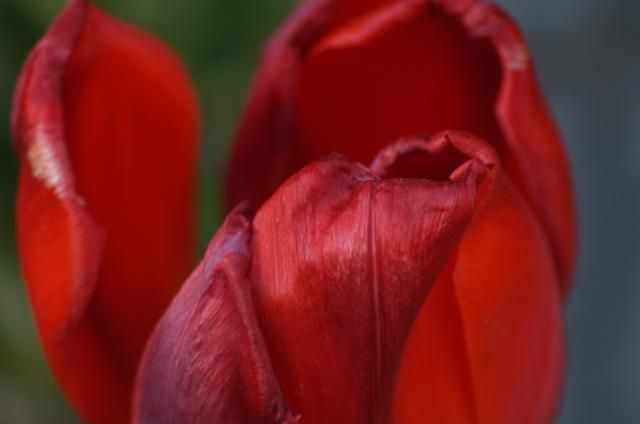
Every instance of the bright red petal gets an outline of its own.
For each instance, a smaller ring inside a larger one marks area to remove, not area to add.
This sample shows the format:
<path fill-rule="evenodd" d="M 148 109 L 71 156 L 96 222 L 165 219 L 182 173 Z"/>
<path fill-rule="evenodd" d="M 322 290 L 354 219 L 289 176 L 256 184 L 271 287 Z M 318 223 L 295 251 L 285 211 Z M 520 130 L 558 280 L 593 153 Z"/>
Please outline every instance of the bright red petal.
<path fill-rule="evenodd" d="M 452 182 L 405 179 L 380 180 L 365 168 L 334 157 L 314 162 L 292 177 L 261 207 L 254 220 L 253 255 L 251 277 L 256 303 L 272 361 L 286 398 L 305 423 L 328 422 L 379 422 L 388 416 L 396 372 L 408 332 L 423 301 L 459 240 L 474 206 L 477 185 L 488 169 L 478 161 L 471 160 L 460 167 Z"/>
<path fill-rule="evenodd" d="M 441 276 L 424 306 L 409 339 L 403 360 L 396 394 L 395 421 L 401 423 L 446 422 L 499 424 L 540 423 L 551 422 L 557 411 L 563 372 L 563 328 L 560 299 L 556 288 L 557 280 L 554 264 L 544 233 L 527 203 L 503 174 L 496 182 L 477 210 L 446 273 Z"/>
<path fill-rule="evenodd" d="M 286 24 L 269 45 L 244 119 L 236 139 L 227 188 L 227 198 L 230 206 L 245 198 L 259 205 L 284 179 L 308 162 L 331 152 L 342 153 L 355 160 L 369 162 L 378 150 L 394 140 L 416 134 L 455 129 L 472 132 L 490 141 L 499 153 L 506 171 L 532 206 L 552 246 L 563 296 L 568 292 L 575 255 L 575 217 L 569 169 L 560 139 L 540 95 L 525 44 L 514 23 L 496 7 L 480 0 L 412 0 L 394 1 L 376 0 L 346 1 L 317 0 L 310 2 Z"/>
<path fill-rule="evenodd" d="M 257 323 L 248 277 L 251 258 L 249 243 L 251 235 L 251 222 L 239 211 L 233 211 L 216 234 L 203 261 L 187 281 L 156 328 L 149 342 L 139 372 L 136 391 L 134 423 L 271 423 L 276 424 L 293 423 L 297 421 L 285 404 L 270 364 L 263 338 Z"/>
<path fill-rule="evenodd" d="M 21 76 L 14 105 L 13 130 L 22 163 L 17 210 L 19 251 L 21 263 L 46 355 L 61 386 L 82 417 L 91 422 L 122 422 L 128 420 L 131 384 L 139 356 L 150 330 L 190 269 L 192 257 L 192 229 L 194 164 L 198 122 L 196 103 L 184 71 L 170 52 L 149 36 L 112 19 L 84 1 L 76 0 L 69 5 L 31 54 Z"/>
<path fill-rule="evenodd" d="M 556 289 L 558 281 L 551 252 L 543 230 L 526 202 L 505 177 L 498 181 L 494 193 L 478 211 L 460 246 L 453 279 L 466 337 L 473 384 L 479 415 L 484 423 L 536 423 L 551 422 L 556 414 L 563 381 L 564 368 L 562 303 Z"/>

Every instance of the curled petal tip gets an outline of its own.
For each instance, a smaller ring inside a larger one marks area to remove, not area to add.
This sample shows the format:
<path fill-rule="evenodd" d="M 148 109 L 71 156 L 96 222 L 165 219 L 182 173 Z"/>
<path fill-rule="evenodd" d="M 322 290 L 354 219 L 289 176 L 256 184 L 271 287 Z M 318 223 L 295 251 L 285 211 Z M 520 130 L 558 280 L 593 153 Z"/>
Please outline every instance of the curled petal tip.
<path fill-rule="evenodd" d="M 430 137 L 412 137 L 391 144 L 380 152 L 374 159 L 370 167 L 373 172 L 382 177 L 422 176 L 427 179 L 448 179 L 452 181 L 466 180 L 471 184 L 478 186 L 484 181 L 487 173 L 495 176 L 496 168 L 499 164 L 499 159 L 494 149 L 487 143 L 474 135 L 457 131 L 449 131 L 436 134 Z"/>

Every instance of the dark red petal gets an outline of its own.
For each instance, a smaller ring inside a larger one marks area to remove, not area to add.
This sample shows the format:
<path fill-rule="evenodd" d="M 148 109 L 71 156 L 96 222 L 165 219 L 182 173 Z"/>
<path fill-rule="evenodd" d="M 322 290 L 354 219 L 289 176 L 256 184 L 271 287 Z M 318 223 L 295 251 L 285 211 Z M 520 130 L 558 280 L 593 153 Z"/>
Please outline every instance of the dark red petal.
<path fill-rule="evenodd" d="M 398 6 L 390 7 L 366 16 L 367 23 L 391 16 L 389 23 L 367 35 L 360 34 L 358 42 L 350 40 L 354 25 L 334 31 L 318 42 L 312 56 L 302 63 L 298 82 L 292 123 L 293 131 L 291 142 L 291 166 L 296 167 L 318 156 L 334 151 L 343 152 L 356 160 L 370 162 L 377 152 L 392 140 L 414 134 L 431 133 L 446 129 L 460 129 L 475 133 L 489 140 L 500 141 L 500 132 L 493 114 L 493 107 L 499 83 L 500 73 L 495 55 L 486 41 L 473 41 L 468 38 L 460 24 L 451 18 L 435 12 L 428 12 L 423 5 L 401 15 L 397 15 Z"/>
<path fill-rule="evenodd" d="M 253 86 L 250 99 L 233 145 L 233 152 L 227 172 L 228 183 L 224 193 L 228 209 L 234 207 L 240 202 L 247 200 L 254 205 L 260 205 L 291 173 L 288 164 L 290 160 L 290 125 L 293 97 L 292 80 L 297 76 L 300 58 L 300 44 L 306 45 L 316 38 L 318 33 L 323 29 L 330 14 L 330 1 L 320 1 L 310 0 L 299 7 L 281 29 L 267 44 L 263 54 L 260 68 Z"/>
<path fill-rule="evenodd" d="M 257 324 L 248 277 L 251 258 L 249 247 L 251 223 L 240 211 L 234 211 L 217 232 L 202 262 L 184 285 L 155 330 L 148 344 L 138 375 L 134 412 L 134 423 L 293 423 L 297 421 L 285 404 L 271 367 L 263 339 Z"/>
<path fill-rule="evenodd" d="M 327 2 L 331 3 L 331 17 L 328 23 L 328 29 L 335 28 L 345 25 L 349 25 L 350 22 L 357 21 L 363 16 L 383 9 L 387 6 L 395 6 L 399 9 L 410 7 L 410 8 L 417 4 L 419 5 L 425 3 L 421 0 L 330 0 Z"/>
<path fill-rule="evenodd" d="M 236 140 L 227 193 L 231 205 L 245 198 L 260 203 L 288 176 L 309 161 L 332 152 L 340 152 L 355 160 L 369 162 L 380 149 L 400 138 L 452 128 L 465 129 L 493 139 L 500 137 L 492 111 L 499 82 L 499 64 L 489 42 L 470 40 L 459 23 L 441 13 L 428 12 L 424 1 L 316 1 L 310 2 L 287 23 L 268 45 L 250 102 Z M 336 27 L 333 20 L 346 9 L 355 9 L 347 15 L 358 19 Z"/>
<path fill-rule="evenodd" d="M 61 387 L 81 416 L 91 422 L 119 422 L 128 420 L 131 385 L 139 356 L 149 332 L 188 272 L 192 261 L 192 230 L 194 163 L 198 122 L 196 101 L 182 67 L 167 49 L 149 36 L 110 18 L 82 0 L 74 0 L 31 53 L 20 78 L 13 111 L 13 135 L 20 153 L 21 167 L 17 210 L 18 240 L 21 265 L 46 354 Z"/>
<path fill-rule="evenodd" d="M 245 198 L 259 205 L 288 176 L 305 164 L 330 152 L 339 152 L 359 161 L 370 161 L 378 150 L 393 140 L 419 133 L 431 133 L 451 128 L 473 132 L 492 142 L 499 154 L 507 172 L 533 207 L 553 248 L 562 292 L 567 294 L 575 255 L 575 221 L 569 169 L 560 139 L 537 88 L 532 64 L 522 37 L 513 22 L 496 7 L 481 0 L 418 0 L 390 1 L 378 0 L 346 1 L 316 0 L 305 6 L 304 13 L 296 15 L 270 43 L 244 119 L 235 142 L 227 187 L 227 200 L 230 206 Z"/>
<path fill-rule="evenodd" d="M 480 205 L 445 273 L 439 279 L 422 309 L 410 336 L 402 363 L 396 395 L 394 419 L 401 423 L 448 422 L 473 422 L 491 424 L 528 423 L 532 424 L 552 422 L 557 409 L 563 374 L 563 328 L 560 299 L 556 288 L 557 278 L 552 257 L 541 226 L 526 202 L 503 174 L 488 192 Z"/>
<path fill-rule="evenodd" d="M 273 364 L 286 398 L 305 423 L 326 422 L 383 422 L 388 416 L 397 368 L 407 335 L 421 305 L 462 235 L 474 207 L 478 185 L 487 171 L 487 166 L 474 159 L 464 164 L 453 180 L 437 181 L 402 179 L 381 180 L 365 168 L 334 156 L 312 163 L 288 180 L 259 210 L 254 221 L 251 277 L 258 314 L 266 339 Z"/>

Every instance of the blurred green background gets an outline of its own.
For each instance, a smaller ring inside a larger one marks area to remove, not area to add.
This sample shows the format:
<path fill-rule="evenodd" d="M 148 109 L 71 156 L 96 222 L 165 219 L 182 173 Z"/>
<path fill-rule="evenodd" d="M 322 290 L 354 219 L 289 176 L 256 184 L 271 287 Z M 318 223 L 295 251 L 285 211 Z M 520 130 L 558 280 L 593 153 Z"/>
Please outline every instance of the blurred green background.
<path fill-rule="evenodd" d="M 560 1 L 500 0 L 520 24 L 529 41 L 542 85 L 565 138 L 573 165 L 580 215 L 581 246 L 576 283 L 567 314 L 568 346 L 567 389 L 559 424 L 640 424 L 640 283 L 640 142 L 640 24 L 640 3 L 627 0 L 566 0 Z M 203 113 L 200 202 L 200 247 L 204 246 L 221 220 L 218 200 L 220 175 L 226 150 L 241 112 L 262 43 L 286 15 L 297 0 L 93 0 L 110 13 L 154 33 L 167 42 L 185 62 L 197 88 Z M 17 167 L 8 132 L 11 97 L 18 71 L 26 55 L 64 5 L 65 0 L 0 0 L 0 423 L 76 423 L 45 366 L 18 271 L 14 244 L 13 215 Z"/>

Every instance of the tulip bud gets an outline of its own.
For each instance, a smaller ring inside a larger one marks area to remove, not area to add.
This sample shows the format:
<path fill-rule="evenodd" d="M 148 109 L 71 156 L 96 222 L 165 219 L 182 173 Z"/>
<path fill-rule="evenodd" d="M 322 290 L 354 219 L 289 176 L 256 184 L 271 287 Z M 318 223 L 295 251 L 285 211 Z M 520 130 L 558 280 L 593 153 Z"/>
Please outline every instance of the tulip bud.
<path fill-rule="evenodd" d="M 501 167 L 496 153 L 486 142 L 464 133 L 446 132 L 427 141 L 414 137 L 383 149 L 369 168 L 334 155 L 311 163 L 288 179 L 254 214 L 235 209 L 214 238 L 202 263 L 183 287 L 152 335 L 138 374 L 134 419 L 138 423 L 191 422 L 376 422 L 442 422 L 541 423 L 554 415 L 562 376 L 562 333 L 561 308 L 553 259 L 538 220 Z M 440 163 L 433 171 L 424 163 Z"/>

